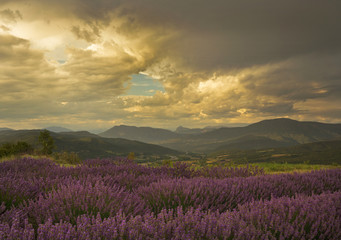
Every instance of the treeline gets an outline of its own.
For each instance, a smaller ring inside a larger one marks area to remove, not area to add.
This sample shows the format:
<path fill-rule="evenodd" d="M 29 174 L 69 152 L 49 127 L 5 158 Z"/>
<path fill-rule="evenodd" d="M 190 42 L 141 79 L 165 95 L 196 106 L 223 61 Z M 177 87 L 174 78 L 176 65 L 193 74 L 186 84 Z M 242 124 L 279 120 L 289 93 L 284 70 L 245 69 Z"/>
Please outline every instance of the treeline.
<path fill-rule="evenodd" d="M 13 155 L 26 154 L 31 154 L 34 152 L 34 148 L 29 144 L 27 142 L 19 141 L 16 143 L 5 143 L 0 146 L 0 157 L 5 157 Z"/>
<path fill-rule="evenodd" d="M 0 146 L 0 158 L 28 154 L 40 155 L 52 157 L 57 163 L 64 164 L 77 164 L 81 163 L 81 159 L 79 157 L 77 153 L 64 151 L 62 152 L 52 152 L 56 147 L 54 141 L 50 134 L 49 130 L 42 130 L 37 140 L 39 147 L 35 148 L 28 143 L 23 141 L 19 141 L 15 143 L 5 143 Z"/>
<path fill-rule="evenodd" d="M 41 147 L 40 149 L 35 149 L 32 145 L 28 143 L 23 141 L 19 141 L 15 143 L 5 143 L 0 146 L 0 157 L 5 157 L 15 155 L 27 154 L 31 154 L 33 153 L 38 154 L 51 155 L 54 148 L 55 148 L 54 141 L 50 134 L 48 130 L 44 130 L 42 131 L 41 131 L 39 136 L 37 140 L 38 140 L 38 142 Z"/>

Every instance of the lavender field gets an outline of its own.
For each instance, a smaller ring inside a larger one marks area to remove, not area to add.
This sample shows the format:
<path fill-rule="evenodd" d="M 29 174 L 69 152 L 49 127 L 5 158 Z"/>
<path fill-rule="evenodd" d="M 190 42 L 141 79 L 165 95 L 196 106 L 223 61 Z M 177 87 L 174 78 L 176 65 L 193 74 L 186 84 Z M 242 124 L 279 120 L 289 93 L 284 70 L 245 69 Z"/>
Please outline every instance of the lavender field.
<path fill-rule="evenodd" d="M 62 167 L 47 159 L 24 158 L 0 163 L 0 239 L 218 239 L 341 239 L 341 169 L 322 170 L 302 173 L 267 175 L 260 168 L 221 168 L 217 167 L 194 170 L 185 164 L 176 164 L 172 167 L 161 167 L 155 168 L 143 166 L 123 158 L 84 161 L 82 165 L 71 167 Z"/>

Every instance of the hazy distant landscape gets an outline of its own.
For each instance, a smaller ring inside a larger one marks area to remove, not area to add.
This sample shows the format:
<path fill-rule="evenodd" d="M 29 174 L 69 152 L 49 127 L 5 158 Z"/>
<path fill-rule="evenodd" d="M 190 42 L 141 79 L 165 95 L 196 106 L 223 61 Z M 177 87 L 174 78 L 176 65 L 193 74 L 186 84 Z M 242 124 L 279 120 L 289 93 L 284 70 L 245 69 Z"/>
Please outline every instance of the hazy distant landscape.
<path fill-rule="evenodd" d="M 190 133 L 173 132 L 168 130 L 144 127 L 116 126 L 98 135 L 105 137 L 118 137 L 161 145 L 181 151 L 202 152 L 212 152 L 222 150 L 243 150 L 268 148 L 294 146 L 295 145 L 313 142 L 329 140 L 340 140 L 341 136 L 341 124 L 327 124 L 315 122 L 301 122 L 289 119 L 275 119 L 271 120 L 266 120 L 243 127 L 226 128 L 226 127 L 215 129 L 202 129 L 202 131 Z"/>
<path fill-rule="evenodd" d="M 150 127 L 116 126 L 98 135 L 83 131 L 72 131 L 68 129 L 58 128 L 51 129 L 51 135 L 55 141 L 56 148 L 55 152 L 76 152 L 83 160 L 92 158 L 105 157 L 126 156 L 133 151 L 136 159 L 145 162 L 156 159 L 160 161 L 169 159 L 178 160 L 194 160 L 209 161 L 220 159 L 215 163 L 234 163 L 239 164 L 261 162 L 331 164 L 341 164 L 341 124 L 328 124 L 316 122 L 301 122 L 289 119 L 273 119 L 259 122 L 244 127 L 197 129 L 192 130 L 183 128 L 175 131 Z M 24 141 L 34 146 L 38 144 L 37 140 L 40 130 L 11 130 L 3 128 L 0 132 L 0 143 Z"/>

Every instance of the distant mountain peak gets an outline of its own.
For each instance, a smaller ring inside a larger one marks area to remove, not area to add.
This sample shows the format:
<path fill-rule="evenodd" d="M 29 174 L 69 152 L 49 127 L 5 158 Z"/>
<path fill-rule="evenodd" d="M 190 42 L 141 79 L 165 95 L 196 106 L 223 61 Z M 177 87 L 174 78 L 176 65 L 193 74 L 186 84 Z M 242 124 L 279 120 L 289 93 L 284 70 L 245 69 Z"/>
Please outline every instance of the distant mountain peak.
<path fill-rule="evenodd" d="M 188 130 L 190 130 L 190 128 L 184 127 L 180 125 L 180 126 L 177 127 L 175 131 L 176 132 L 180 132 Z"/>
<path fill-rule="evenodd" d="M 299 121 L 289 118 L 276 118 L 274 119 L 266 119 L 259 122 L 257 123 L 268 122 L 293 122 L 291 123 L 295 122 L 299 122 Z"/>
<path fill-rule="evenodd" d="M 115 126 L 106 131 L 99 134 L 99 136 L 113 138 L 125 138 L 125 139 L 141 141 L 151 143 L 165 140 L 166 139 L 173 138 L 177 137 L 177 134 L 169 130 L 159 128 L 145 127 L 128 126 L 124 125 L 119 125 L 121 126 Z"/>

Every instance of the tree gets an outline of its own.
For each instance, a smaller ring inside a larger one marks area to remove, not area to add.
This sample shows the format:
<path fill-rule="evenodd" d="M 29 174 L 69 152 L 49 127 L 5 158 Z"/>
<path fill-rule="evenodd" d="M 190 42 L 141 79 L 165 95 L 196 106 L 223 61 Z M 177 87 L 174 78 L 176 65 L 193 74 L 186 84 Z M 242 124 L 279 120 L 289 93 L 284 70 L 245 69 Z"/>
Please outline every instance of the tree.
<path fill-rule="evenodd" d="M 39 142 L 42 146 L 42 153 L 48 155 L 52 154 L 52 151 L 55 147 L 54 143 L 54 139 L 50 136 L 50 132 L 49 131 L 45 129 L 44 131 L 41 131 L 38 139 Z"/>
<path fill-rule="evenodd" d="M 0 148 L 0 157 L 3 157 L 8 156 L 14 154 L 14 148 L 13 144 L 9 143 L 5 143 L 1 145 Z"/>
<path fill-rule="evenodd" d="M 18 141 L 14 147 L 14 151 L 16 154 L 31 153 L 32 153 L 34 149 L 33 148 L 29 143 L 21 141 Z"/>
<path fill-rule="evenodd" d="M 16 144 L 12 143 L 5 143 L 0 146 L 0 157 L 4 157 L 6 156 L 31 153 L 33 151 L 33 147 L 29 144 L 26 142 L 18 141 Z"/>

